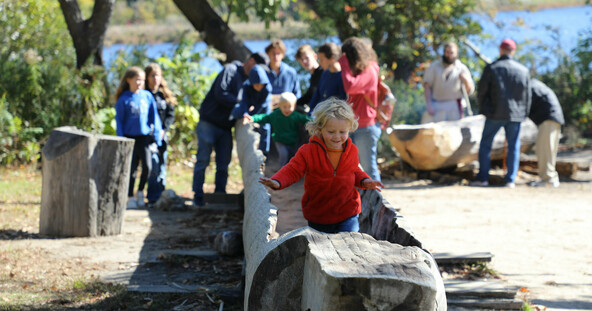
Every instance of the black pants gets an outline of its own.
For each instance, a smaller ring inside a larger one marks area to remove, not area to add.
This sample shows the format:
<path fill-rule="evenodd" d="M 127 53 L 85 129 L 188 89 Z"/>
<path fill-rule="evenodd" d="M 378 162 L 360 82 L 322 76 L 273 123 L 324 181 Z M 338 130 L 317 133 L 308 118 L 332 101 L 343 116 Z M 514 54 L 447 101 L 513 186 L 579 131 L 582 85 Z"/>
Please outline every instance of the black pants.
<path fill-rule="evenodd" d="M 149 175 L 152 168 L 150 145 L 154 142 L 154 138 L 149 135 L 143 136 L 127 137 L 135 140 L 132 158 L 130 176 L 129 186 L 128 191 L 128 197 L 134 197 L 134 188 L 136 177 L 138 164 L 141 162 L 142 168 L 138 190 L 139 191 L 143 191 L 147 181 Z"/>

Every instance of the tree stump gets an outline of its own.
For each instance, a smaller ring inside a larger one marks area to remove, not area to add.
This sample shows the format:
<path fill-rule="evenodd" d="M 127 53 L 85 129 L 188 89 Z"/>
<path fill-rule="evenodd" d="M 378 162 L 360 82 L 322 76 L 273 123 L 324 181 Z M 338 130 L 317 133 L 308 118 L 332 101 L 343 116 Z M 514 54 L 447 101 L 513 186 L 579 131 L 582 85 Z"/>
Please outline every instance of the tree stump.
<path fill-rule="evenodd" d="M 120 234 L 126 206 L 131 162 L 134 140 L 122 137 L 91 134 L 72 127 L 60 127 L 53 130 L 43 150 L 42 191 L 40 219 L 40 234 L 52 236 L 71 237 L 90 237 Z"/>

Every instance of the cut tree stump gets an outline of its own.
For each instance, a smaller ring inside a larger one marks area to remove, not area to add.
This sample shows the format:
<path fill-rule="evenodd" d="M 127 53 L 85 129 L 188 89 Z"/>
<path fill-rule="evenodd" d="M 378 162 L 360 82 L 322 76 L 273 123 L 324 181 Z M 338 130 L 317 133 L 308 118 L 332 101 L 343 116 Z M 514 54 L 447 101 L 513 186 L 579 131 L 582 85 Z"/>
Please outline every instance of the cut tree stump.
<path fill-rule="evenodd" d="M 43 163 L 42 192 L 40 218 L 40 234 L 49 236 L 72 237 L 90 237 L 110 235 L 116 235 L 121 233 L 124 212 L 126 207 L 131 160 L 134 142 L 132 139 L 114 136 L 94 135 L 72 127 L 60 127 L 53 130 L 43 150 Z"/>
<path fill-rule="evenodd" d="M 448 121 L 415 125 L 398 125 L 387 128 L 386 132 L 392 145 L 400 155 L 402 159 L 416 169 L 421 170 L 432 170 L 455 166 L 459 164 L 466 164 L 478 160 L 478 151 L 485 120 L 484 115 L 470 116 L 457 121 Z M 526 119 L 522 124 L 520 132 L 521 150 L 525 153 L 534 145 L 538 131 L 536 126 L 530 119 Z M 504 158 L 505 134 L 503 127 L 496 135 L 492 145 L 491 156 L 492 160 Z"/>

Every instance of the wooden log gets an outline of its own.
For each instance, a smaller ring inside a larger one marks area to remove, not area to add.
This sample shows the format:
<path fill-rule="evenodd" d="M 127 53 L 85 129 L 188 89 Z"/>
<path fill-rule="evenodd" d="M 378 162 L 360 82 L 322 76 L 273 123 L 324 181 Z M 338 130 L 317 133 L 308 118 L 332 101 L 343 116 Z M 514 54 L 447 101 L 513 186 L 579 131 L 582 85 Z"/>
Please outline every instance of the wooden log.
<path fill-rule="evenodd" d="M 271 204 L 269 194 L 264 186 L 258 183 L 264 158 L 260 151 L 256 150 L 258 140 L 250 125 L 236 124 L 237 150 L 243 174 L 245 213 L 243 221 L 243 242 L 245 254 L 245 310 L 443 310 L 447 308 L 444 287 L 436 262 L 428 252 L 419 248 L 421 244 L 404 225 L 394 209 L 375 190 L 362 193 L 364 204 L 378 205 L 364 208 L 362 231 L 376 236 L 360 233 L 325 234 L 306 227 L 292 231 L 278 237 L 275 228 L 277 220 L 277 207 Z M 379 241 L 375 239 L 388 239 L 388 241 Z"/>
<path fill-rule="evenodd" d="M 418 170 L 432 170 L 469 163 L 478 159 L 478 152 L 485 119 L 484 115 L 470 116 L 457 121 L 448 121 L 415 125 L 396 125 L 386 129 L 390 142 L 400 155 L 402 159 Z M 522 122 L 520 134 L 521 148 L 522 152 L 526 152 L 534 145 L 538 131 L 536 126 L 529 118 Z M 502 127 L 495 137 L 492 145 L 491 160 L 502 159 L 505 155 L 504 151 L 505 141 L 505 133 Z"/>
<path fill-rule="evenodd" d="M 43 163 L 42 192 L 40 218 L 40 234 L 52 236 L 77 237 L 90 237 L 106 235 L 115 235 L 121 233 L 124 212 L 126 206 L 131 160 L 134 140 L 115 136 L 95 135 L 70 127 L 60 127 L 53 130 L 43 150 Z"/>

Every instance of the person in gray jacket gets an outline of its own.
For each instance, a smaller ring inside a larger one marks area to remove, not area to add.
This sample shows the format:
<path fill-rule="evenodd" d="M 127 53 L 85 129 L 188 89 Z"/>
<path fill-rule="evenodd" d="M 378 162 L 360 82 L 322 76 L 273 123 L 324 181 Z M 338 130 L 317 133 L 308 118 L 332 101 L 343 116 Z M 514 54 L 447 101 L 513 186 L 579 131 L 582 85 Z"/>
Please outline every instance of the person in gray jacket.
<path fill-rule="evenodd" d="M 485 67 L 481 78 L 478 84 L 478 100 L 480 107 L 480 111 L 486 118 L 479 149 L 479 173 L 470 185 L 483 186 L 488 186 L 491 149 L 494 137 L 500 128 L 504 128 L 507 141 L 507 171 L 504 179 L 506 187 L 515 188 L 515 180 L 519 166 L 520 146 L 519 136 L 521 123 L 529 114 L 531 103 L 530 78 L 529 70 L 512 58 L 516 49 L 516 43 L 510 39 L 504 39 L 499 47 L 500 57 L 495 61 Z"/>
<path fill-rule="evenodd" d="M 535 148 L 538 164 L 538 170 L 540 181 L 534 181 L 529 185 L 537 187 L 550 185 L 553 187 L 558 187 L 560 183 L 556 167 L 556 160 L 561 132 L 561 126 L 565 123 L 562 108 L 556 95 L 549 87 L 539 80 L 531 79 L 532 100 L 532 104 L 529 117 L 538 127 L 538 133 Z"/>

